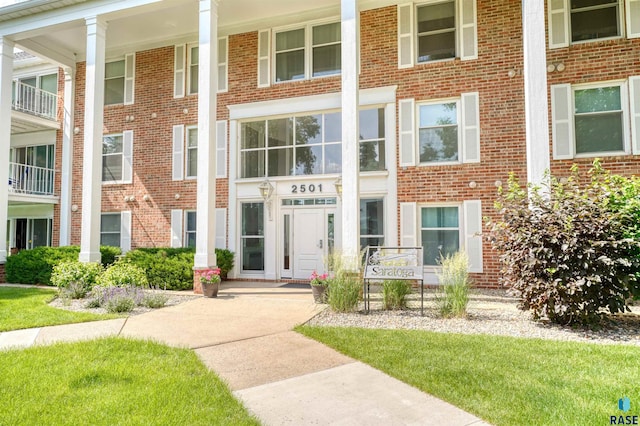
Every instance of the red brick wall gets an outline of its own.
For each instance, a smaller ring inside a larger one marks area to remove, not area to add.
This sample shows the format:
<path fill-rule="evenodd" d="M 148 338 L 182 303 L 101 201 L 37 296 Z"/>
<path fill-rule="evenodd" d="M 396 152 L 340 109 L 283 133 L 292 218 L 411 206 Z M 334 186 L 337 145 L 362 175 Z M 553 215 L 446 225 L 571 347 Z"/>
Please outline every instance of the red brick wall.
<path fill-rule="evenodd" d="M 6 283 L 6 279 L 5 264 L 0 264 L 0 283 Z"/>

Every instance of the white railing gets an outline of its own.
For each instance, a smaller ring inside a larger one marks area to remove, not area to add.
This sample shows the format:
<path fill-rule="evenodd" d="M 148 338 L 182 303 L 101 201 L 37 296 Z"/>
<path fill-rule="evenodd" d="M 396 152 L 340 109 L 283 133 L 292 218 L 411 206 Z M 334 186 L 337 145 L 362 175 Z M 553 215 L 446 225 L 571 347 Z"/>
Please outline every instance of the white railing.
<path fill-rule="evenodd" d="M 18 82 L 15 84 L 12 104 L 13 109 L 38 116 L 53 120 L 57 120 L 57 110 L 58 96 L 56 95 L 28 85 Z"/>
<path fill-rule="evenodd" d="M 54 195 L 54 186 L 55 170 L 46 168 L 16 163 L 9 163 L 9 179 L 8 177 L 9 191 L 12 193 L 31 195 Z"/>

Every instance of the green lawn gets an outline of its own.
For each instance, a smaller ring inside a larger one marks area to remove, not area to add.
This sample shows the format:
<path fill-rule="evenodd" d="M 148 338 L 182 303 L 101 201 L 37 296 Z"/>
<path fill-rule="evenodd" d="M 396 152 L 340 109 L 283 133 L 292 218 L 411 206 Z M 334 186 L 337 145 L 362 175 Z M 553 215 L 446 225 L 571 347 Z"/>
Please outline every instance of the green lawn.
<path fill-rule="evenodd" d="M 394 377 L 470 412 L 495 425 L 607 425 L 611 415 L 640 415 L 640 348 L 620 345 L 611 346 L 495 336 L 446 334 L 421 331 L 378 330 L 347 328 L 308 327 L 303 325 L 298 331 L 385 372 Z M 617 400 L 627 395 L 632 402 L 631 412 L 618 411 Z"/>
<path fill-rule="evenodd" d="M 0 332 L 5 331 L 63 324 L 118 318 L 116 315 L 99 315 L 88 313 L 73 312 L 51 307 L 47 305 L 55 296 L 57 290 L 51 289 L 7 287 L 0 287 Z"/>
<path fill-rule="evenodd" d="M 259 424 L 232 395 L 220 379 L 203 365 L 193 351 L 186 349 L 177 349 L 146 341 L 137 341 L 118 338 L 108 338 L 88 342 L 60 344 L 0 352 L 0 399 L 2 406 L 0 413 L 0 424 L 5 425 L 160 425 L 254 425 Z"/>

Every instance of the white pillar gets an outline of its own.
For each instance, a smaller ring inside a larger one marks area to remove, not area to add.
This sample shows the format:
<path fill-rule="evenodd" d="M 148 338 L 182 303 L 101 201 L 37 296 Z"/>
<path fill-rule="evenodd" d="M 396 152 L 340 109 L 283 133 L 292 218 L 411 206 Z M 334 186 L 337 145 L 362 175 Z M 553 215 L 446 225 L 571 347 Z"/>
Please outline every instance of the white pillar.
<path fill-rule="evenodd" d="M 359 81 L 358 70 L 359 44 L 358 37 L 359 15 L 357 0 L 341 0 L 341 24 L 342 50 L 341 54 L 342 101 L 342 216 L 342 253 L 348 259 L 356 259 L 359 253 L 360 241 L 359 233 L 360 229 L 359 216 L 359 139 L 358 135 L 359 123 Z"/>
<path fill-rule="evenodd" d="M 81 243 L 81 248 L 79 258 L 80 262 L 100 262 L 101 258 L 100 249 L 101 189 L 102 150 L 103 128 L 105 64 L 105 44 L 106 24 L 101 18 L 94 17 L 86 19 L 87 32 L 85 101 L 84 118 L 84 141 L 83 164 Z"/>
<path fill-rule="evenodd" d="M 14 58 L 14 42 L 6 37 L 0 37 L 0 171 L 2 171 L 0 175 L 0 263 L 4 263 L 7 258 L 7 243 L 6 239 L 7 229 L 8 207 L 8 180 L 9 160 L 11 133 L 11 117 L 13 58 Z"/>
<path fill-rule="evenodd" d="M 525 106 L 526 136 L 527 176 L 529 183 L 539 184 L 543 182 L 545 172 L 550 169 L 549 127 L 547 85 L 545 27 L 545 13 L 544 0 L 523 0 L 523 39 L 524 61 Z"/>
<path fill-rule="evenodd" d="M 73 155 L 73 128 L 74 98 L 75 94 L 74 87 L 75 71 L 71 68 L 64 68 L 65 81 L 64 90 L 64 105 L 62 129 L 63 130 L 62 147 L 61 184 L 60 211 L 59 246 L 67 246 L 71 244 L 71 210 Z"/>
<path fill-rule="evenodd" d="M 195 269 L 211 267 L 217 264 L 215 252 L 215 239 L 216 163 L 216 129 L 217 107 L 217 90 L 218 72 L 217 68 L 218 0 L 200 0 L 199 17 L 199 29 L 198 128 L 197 212 L 196 250 L 194 264 Z"/>

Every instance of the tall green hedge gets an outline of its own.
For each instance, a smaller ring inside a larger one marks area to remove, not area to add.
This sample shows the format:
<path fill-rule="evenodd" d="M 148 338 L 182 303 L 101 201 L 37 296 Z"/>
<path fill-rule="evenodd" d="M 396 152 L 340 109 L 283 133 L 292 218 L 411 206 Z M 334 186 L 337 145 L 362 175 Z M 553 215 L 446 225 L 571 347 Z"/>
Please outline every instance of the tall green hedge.
<path fill-rule="evenodd" d="M 70 261 L 77 261 L 81 249 L 77 246 L 66 246 L 64 247 L 38 247 L 31 250 L 23 250 L 16 254 L 8 257 L 5 266 L 6 270 L 7 282 L 23 284 L 37 284 L 52 285 L 51 280 L 51 274 L 54 266 L 60 263 Z M 102 263 L 105 267 L 115 261 L 116 256 L 122 254 L 118 247 L 102 246 L 100 248 L 102 259 Z"/>

